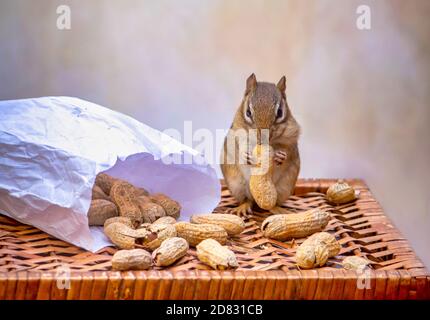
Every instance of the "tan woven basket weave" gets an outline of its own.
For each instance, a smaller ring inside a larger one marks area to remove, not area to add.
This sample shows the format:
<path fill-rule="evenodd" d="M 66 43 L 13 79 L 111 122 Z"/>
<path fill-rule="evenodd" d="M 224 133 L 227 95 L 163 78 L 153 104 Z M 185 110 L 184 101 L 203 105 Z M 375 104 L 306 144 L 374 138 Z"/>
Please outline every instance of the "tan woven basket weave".
<path fill-rule="evenodd" d="M 195 250 L 190 248 L 188 255 L 169 268 L 135 272 L 110 272 L 110 261 L 115 249 L 106 248 L 94 254 L 54 238 L 33 227 L 21 224 L 6 217 L 0 216 L 0 299 L 302 299 L 430 299 L 430 274 L 397 229 L 391 224 L 365 184 L 360 180 L 345 180 L 360 192 L 360 198 L 352 203 L 334 207 L 325 200 L 325 190 L 337 180 L 299 180 L 294 195 L 283 205 L 293 211 L 301 211 L 312 208 L 321 208 L 331 213 L 332 218 L 325 230 L 336 235 L 342 245 L 340 255 L 330 259 L 326 266 L 311 270 L 299 270 L 295 263 L 294 255 L 296 248 L 304 239 L 282 242 L 263 238 L 259 225 L 269 213 L 257 211 L 246 223 L 246 230 L 227 243 L 237 256 L 240 267 L 236 270 L 226 271 L 213 271 L 197 260 Z M 357 255 L 365 257 L 372 262 L 370 271 L 361 274 L 343 269 L 340 263 L 344 256 Z M 220 213 L 237 204 L 223 185 L 221 202 L 214 212 Z M 66 265 L 71 271 L 69 290 L 58 286 L 58 268 Z M 367 285 L 360 287 L 359 282 Z"/>

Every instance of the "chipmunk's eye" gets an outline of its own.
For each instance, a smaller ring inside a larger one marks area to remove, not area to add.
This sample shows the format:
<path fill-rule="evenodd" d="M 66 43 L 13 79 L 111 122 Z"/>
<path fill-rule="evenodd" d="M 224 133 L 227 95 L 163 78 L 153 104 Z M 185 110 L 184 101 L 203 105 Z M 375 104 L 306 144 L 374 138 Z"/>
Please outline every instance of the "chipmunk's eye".
<path fill-rule="evenodd" d="M 253 122 L 252 118 L 252 114 L 251 107 L 252 109 L 252 104 L 249 102 L 247 105 L 245 110 L 244 111 L 243 115 L 245 119 L 248 124 L 252 124 Z"/>
<path fill-rule="evenodd" d="M 279 119 L 280 117 L 281 119 L 283 115 L 283 111 L 281 107 L 279 107 L 277 111 L 276 117 Z"/>
<path fill-rule="evenodd" d="M 251 114 L 252 116 L 250 108 L 248 107 L 246 111 L 246 116 L 249 118 L 251 118 Z"/>

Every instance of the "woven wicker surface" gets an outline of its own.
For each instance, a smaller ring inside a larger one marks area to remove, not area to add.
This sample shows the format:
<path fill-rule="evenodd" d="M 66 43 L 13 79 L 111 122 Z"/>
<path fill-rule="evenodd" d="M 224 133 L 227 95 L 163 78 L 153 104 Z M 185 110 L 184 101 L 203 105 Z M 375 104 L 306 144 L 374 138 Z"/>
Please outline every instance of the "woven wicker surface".
<path fill-rule="evenodd" d="M 169 268 L 138 272 L 110 272 L 110 261 L 115 249 L 105 248 L 94 254 L 54 238 L 33 227 L 22 224 L 0 215 L 0 298 L 144 298 L 148 299 L 241 298 L 393 298 L 430 298 L 430 277 L 427 270 L 398 230 L 392 225 L 362 180 L 346 180 L 360 192 L 359 199 L 349 204 L 338 206 L 330 205 L 325 198 L 325 191 L 335 180 L 299 180 L 294 195 L 283 205 L 292 211 L 301 211 L 313 208 L 320 208 L 329 212 L 332 218 L 325 231 L 335 234 L 342 246 L 341 254 L 330 259 L 325 267 L 312 270 L 298 270 L 294 256 L 296 248 L 304 239 L 282 242 L 264 238 L 259 227 L 261 223 L 268 214 L 262 211 L 255 212 L 246 222 L 246 230 L 240 235 L 230 239 L 228 245 L 236 253 L 240 267 L 234 271 L 209 271 L 208 267 L 197 260 L 194 248 L 187 255 Z M 344 270 L 340 264 L 343 258 L 350 255 L 357 255 L 365 257 L 372 262 L 370 276 L 373 288 L 360 290 L 356 285 L 358 276 L 356 272 Z M 72 269 L 72 290 L 58 290 L 53 284 L 58 267 L 65 265 Z M 221 202 L 214 212 L 220 213 L 237 204 L 223 185 Z M 43 290 L 44 283 L 49 289 Z"/>

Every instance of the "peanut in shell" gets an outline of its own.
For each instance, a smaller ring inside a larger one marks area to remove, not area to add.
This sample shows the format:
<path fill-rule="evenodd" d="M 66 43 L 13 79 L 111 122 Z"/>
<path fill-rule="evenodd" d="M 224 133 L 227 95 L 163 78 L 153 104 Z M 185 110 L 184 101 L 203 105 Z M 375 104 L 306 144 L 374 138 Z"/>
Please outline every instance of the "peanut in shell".
<path fill-rule="evenodd" d="M 142 244 L 142 248 L 148 250 L 152 251 L 159 247 L 163 241 L 169 238 L 176 237 L 177 234 L 175 226 L 172 224 L 151 224 L 153 225 L 149 225 L 146 229 L 150 232 L 156 234 L 156 238 L 153 240 Z"/>
<path fill-rule="evenodd" d="M 318 209 L 311 209 L 307 211 L 299 213 L 281 214 L 270 216 L 264 220 L 261 226 L 261 229 L 265 237 L 277 240 L 283 241 L 294 238 L 302 238 L 323 230 L 330 220 L 330 213 Z"/>
<path fill-rule="evenodd" d="M 181 258 L 186 255 L 189 248 L 188 242 L 185 239 L 177 237 L 173 237 L 167 239 L 163 241 L 159 247 L 154 251 L 152 256 L 155 266 L 169 266 L 171 265 Z"/>
<path fill-rule="evenodd" d="M 329 202 L 339 205 L 354 201 L 356 198 L 356 193 L 353 187 L 351 187 L 348 183 L 340 181 L 328 187 L 328 189 L 326 195 Z"/>
<path fill-rule="evenodd" d="M 101 199 L 97 199 L 91 201 L 90 207 L 88 213 L 88 222 L 90 226 L 103 226 L 106 220 L 110 218 L 118 216 L 117 208 L 114 203 L 106 200 Z"/>
<path fill-rule="evenodd" d="M 366 259 L 362 257 L 356 256 L 349 256 L 344 258 L 342 262 L 342 266 L 347 270 L 352 270 L 361 271 L 365 269 L 369 264 L 370 262 Z"/>
<path fill-rule="evenodd" d="M 277 190 L 272 180 L 273 170 L 273 158 L 274 156 L 273 149 L 270 145 L 264 144 L 257 144 L 253 150 L 253 155 L 257 160 L 256 166 L 252 169 L 249 184 L 250 191 L 257 205 L 262 209 L 269 210 L 276 206 L 277 198 Z"/>
<path fill-rule="evenodd" d="M 153 224 L 175 224 L 177 221 L 173 217 L 169 216 L 166 216 L 162 217 L 153 222 Z"/>
<path fill-rule="evenodd" d="M 327 262 L 328 258 L 332 257 L 336 255 L 340 252 L 341 247 L 340 245 L 334 236 L 326 232 L 320 232 L 312 235 L 307 239 L 297 248 L 296 255 L 296 262 L 298 266 L 302 268 L 307 269 L 313 268 L 319 266 L 323 266 Z"/>
<path fill-rule="evenodd" d="M 217 225 L 225 229 L 229 236 L 236 235 L 240 234 L 245 228 L 245 224 L 242 218 L 238 216 L 230 214 L 205 214 L 201 215 L 194 215 L 190 218 L 191 223 L 200 224 L 210 224 Z"/>
<path fill-rule="evenodd" d="M 111 201 L 110 197 L 106 194 L 103 191 L 98 185 L 94 185 L 92 189 L 92 200 L 102 199 L 104 200 Z"/>
<path fill-rule="evenodd" d="M 95 185 L 102 189 L 103 192 L 107 195 L 111 194 L 110 193 L 110 191 L 113 185 L 118 179 L 114 178 L 111 176 L 107 174 L 103 173 L 99 173 L 96 177 L 95 181 Z"/>
<path fill-rule="evenodd" d="M 130 250 L 120 250 L 116 252 L 113 256 L 111 261 L 113 270 L 123 271 L 132 270 L 145 270 L 150 268 L 152 263 L 152 258 L 150 253 L 142 249 L 134 249 Z"/>
<path fill-rule="evenodd" d="M 128 183 L 126 181 L 121 179 L 115 178 L 105 173 L 99 173 L 96 177 L 95 181 L 95 185 L 102 189 L 102 190 L 106 195 L 110 195 L 110 192 L 112 187 L 114 183 L 120 181 Z M 144 188 L 135 186 L 130 184 L 132 188 L 133 192 L 133 195 L 137 197 L 143 195 L 149 196 L 147 195 L 149 195 L 148 191 Z"/>
<path fill-rule="evenodd" d="M 135 228 L 135 226 L 130 218 L 117 216 L 118 217 L 113 217 L 106 220 L 104 224 L 104 228 L 106 228 L 109 224 L 114 223 L 120 223 L 125 225 L 133 229 Z"/>
<path fill-rule="evenodd" d="M 158 204 L 163 207 L 165 211 L 167 216 L 170 216 L 176 219 L 178 219 L 180 215 L 181 207 L 181 205 L 176 201 L 161 193 L 156 193 L 152 195 L 151 194 L 150 198 L 153 202 Z"/>
<path fill-rule="evenodd" d="M 136 230 L 131 228 L 126 225 L 119 222 L 115 222 L 108 224 L 104 230 L 105 233 L 108 237 L 118 248 L 123 249 L 133 249 L 146 243 L 152 241 L 156 238 L 155 234 L 145 229 L 138 229 Z"/>
<path fill-rule="evenodd" d="M 188 242 L 190 246 L 195 246 L 205 239 L 214 239 L 223 244 L 226 244 L 228 235 L 224 228 L 217 225 L 209 224 L 196 224 L 185 222 L 179 222 L 174 225 L 176 229 L 178 237 L 182 237 Z"/>
<path fill-rule="evenodd" d="M 236 257 L 233 251 L 222 245 L 214 239 L 207 239 L 202 241 L 196 246 L 197 252 L 197 256 L 200 261 L 208 265 L 212 268 L 216 270 L 224 270 L 230 268 L 238 268 L 238 263 Z"/>
<path fill-rule="evenodd" d="M 144 223 L 152 223 L 156 221 L 158 219 L 167 215 L 163 207 L 158 204 L 151 201 L 149 197 L 145 196 L 141 196 L 136 198 L 137 203 L 139 207 L 143 220 Z"/>
<path fill-rule="evenodd" d="M 110 196 L 112 200 L 118 208 L 120 217 L 121 216 L 129 217 L 134 223 L 142 224 L 143 220 L 143 216 L 139 207 L 137 203 L 136 198 L 134 194 L 134 187 L 130 184 L 126 182 L 122 181 L 116 181 L 113 185 L 110 191 Z"/>

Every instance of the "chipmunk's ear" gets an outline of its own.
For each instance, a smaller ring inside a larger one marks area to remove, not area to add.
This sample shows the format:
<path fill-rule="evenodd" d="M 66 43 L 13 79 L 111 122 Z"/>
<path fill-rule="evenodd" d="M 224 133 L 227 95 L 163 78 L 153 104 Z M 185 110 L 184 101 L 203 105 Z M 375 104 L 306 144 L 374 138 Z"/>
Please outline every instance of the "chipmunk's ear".
<path fill-rule="evenodd" d="M 277 87 L 281 92 L 285 99 L 286 82 L 286 78 L 287 77 L 283 76 L 282 77 L 279 81 L 277 85 Z"/>
<path fill-rule="evenodd" d="M 257 82 L 256 77 L 254 73 L 252 73 L 247 79 L 246 84 L 246 88 L 245 95 L 246 95 L 252 91 L 254 91 L 257 85 Z"/>

